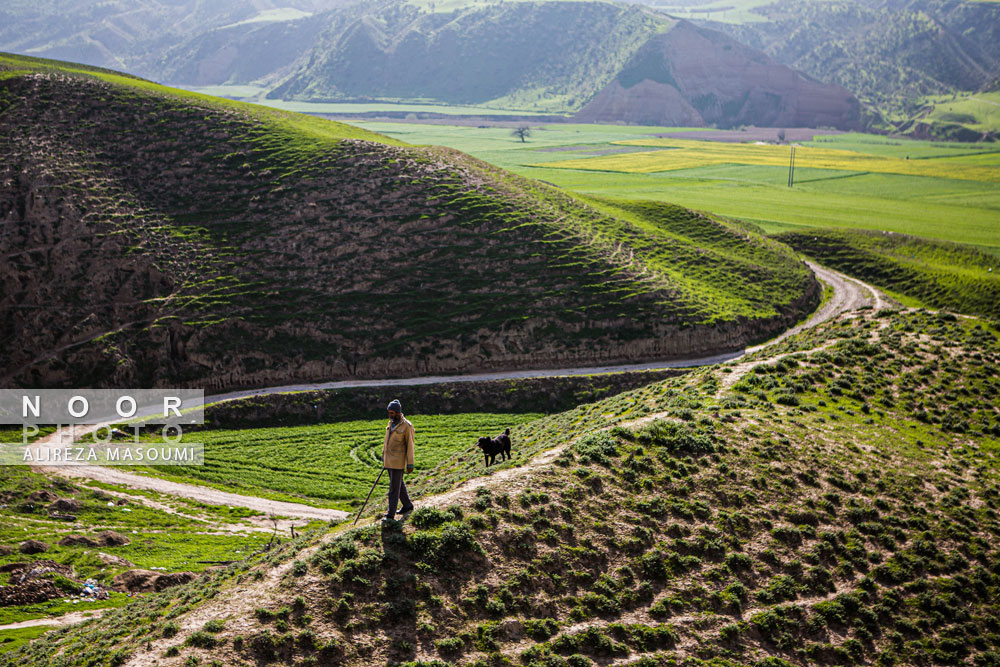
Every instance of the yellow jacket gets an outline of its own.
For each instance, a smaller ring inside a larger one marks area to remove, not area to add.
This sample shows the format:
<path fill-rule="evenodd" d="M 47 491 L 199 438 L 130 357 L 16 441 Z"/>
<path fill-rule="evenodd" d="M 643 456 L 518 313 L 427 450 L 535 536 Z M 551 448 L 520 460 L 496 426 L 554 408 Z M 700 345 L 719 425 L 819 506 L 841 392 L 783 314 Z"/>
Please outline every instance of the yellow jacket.
<path fill-rule="evenodd" d="M 402 416 L 401 423 L 390 433 L 391 422 L 386 428 L 386 434 L 383 449 L 383 467 L 387 469 L 403 469 L 408 465 L 414 465 L 414 428 L 411 422 Z"/>

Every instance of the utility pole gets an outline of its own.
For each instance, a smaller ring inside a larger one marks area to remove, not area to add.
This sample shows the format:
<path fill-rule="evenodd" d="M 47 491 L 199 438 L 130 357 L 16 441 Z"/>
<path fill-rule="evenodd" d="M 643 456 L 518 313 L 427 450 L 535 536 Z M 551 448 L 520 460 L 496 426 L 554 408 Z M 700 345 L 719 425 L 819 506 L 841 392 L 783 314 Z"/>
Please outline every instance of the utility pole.
<path fill-rule="evenodd" d="M 793 144 L 790 148 L 790 158 L 788 180 L 788 186 L 789 188 L 793 187 L 794 179 L 794 171 L 795 151 L 795 147 Z"/>

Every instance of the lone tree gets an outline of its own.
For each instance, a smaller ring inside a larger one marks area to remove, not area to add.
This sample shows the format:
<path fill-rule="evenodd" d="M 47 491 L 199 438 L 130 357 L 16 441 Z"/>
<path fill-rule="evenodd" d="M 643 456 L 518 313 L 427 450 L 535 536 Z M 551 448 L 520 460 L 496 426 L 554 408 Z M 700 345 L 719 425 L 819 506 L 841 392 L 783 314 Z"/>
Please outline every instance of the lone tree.
<path fill-rule="evenodd" d="M 527 137 L 531 136 L 531 130 L 529 126 L 520 126 L 512 131 L 512 136 L 518 137 L 522 142 L 525 142 Z"/>

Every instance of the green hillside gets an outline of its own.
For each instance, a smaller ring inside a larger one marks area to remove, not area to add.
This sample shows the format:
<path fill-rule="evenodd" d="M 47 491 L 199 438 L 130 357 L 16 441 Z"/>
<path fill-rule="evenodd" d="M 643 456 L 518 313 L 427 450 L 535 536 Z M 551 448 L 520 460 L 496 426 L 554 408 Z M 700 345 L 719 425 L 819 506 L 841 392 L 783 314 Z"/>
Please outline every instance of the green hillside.
<path fill-rule="evenodd" d="M 810 272 L 791 251 L 749 229 L 676 208 L 658 207 L 638 217 L 605 206 L 595 207 L 549 186 L 509 174 L 446 148 L 417 148 L 344 124 L 171 90 L 142 80 L 66 64 L 3 55 L 0 79 L 0 213 L 10 221 L 0 241 L 8 262 L 1 266 L 0 338 L 8 349 L 0 374 L 6 383 L 36 386 L 181 384 L 213 388 L 352 376 L 381 377 L 519 367 L 580 365 L 717 353 L 769 337 L 815 306 L 818 290 Z M 656 237 L 673 250 L 675 265 L 653 254 Z M 679 267 L 700 265 L 708 268 L 689 275 Z"/>
<path fill-rule="evenodd" d="M 848 317 L 782 343 L 786 356 L 748 371 L 740 364 L 702 370 L 535 422 L 532 434 L 554 451 L 550 462 L 437 502 L 425 498 L 404 524 L 309 534 L 274 553 L 248 558 L 193 584 L 146 596 L 87 625 L 53 633 L 5 656 L 7 664 L 126 664 L 130 659 L 168 664 L 298 664 L 573 667 L 607 664 L 784 667 L 791 665 L 994 665 L 1000 656 L 1000 548 L 997 395 L 998 333 L 978 321 L 917 311 Z"/>
<path fill-rule="evenodd" d="M 1000 256 L 984 252 L 970 246 L 933 241 L 896 233 L 814 229 L 779 234 L 773 237 L 824 264 L 860 278 L 878 287 L 915 300 L 922 305 L 1000 320 Z"/>
<path fill-rule="evenodd" d="M 927 98 L 924 107 L 916 113 L 912 120 L 899 126 L 900 131 L 912 135 L 938 137 L 963 140 L 975 140 L 1000 137 L 1000 92 L 994 91 L 959 95 L 935 96 Z"/>

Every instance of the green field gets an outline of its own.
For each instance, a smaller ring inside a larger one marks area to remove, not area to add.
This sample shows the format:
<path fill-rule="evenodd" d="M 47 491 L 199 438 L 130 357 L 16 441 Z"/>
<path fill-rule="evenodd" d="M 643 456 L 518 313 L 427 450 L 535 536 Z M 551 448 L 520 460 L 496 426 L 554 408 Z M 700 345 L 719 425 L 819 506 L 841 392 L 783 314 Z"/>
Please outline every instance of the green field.
<path fill-rule="evenodd" d="M 363 114 L 377 112 L 392 112 L 444 114 L 456 116 L 534 116 L 553 115 L 539 112 L 503 109 L 477 105 L 462 106 L 429 103 L 385 101 L 359 102 L 316 102 L 269 99 L 263 96 L 269 89 L 251 85 L 217 85 L 215 86 L 194 87 L 182 86 L 182 88 L 194 93 L 235 99 L 286 111 L 311 114 Z"/>
<path fill-rule="evenodd" d="M 651 138 L 620 141 L 614 144 L 659 149 L 541 163 L 543 167 L 631 173 L 651 173 L 727 165 L 784 167 L 789 164 L 791 153 L 790 146 L 760 143 L 729 143 L 691 139 Z M 1000 170 L 992 166 L 965 163 L 960 156 L 947 155 L 942 158 L 932 157 L 910 160 L 908 155 L 903 157 L 879 155 L 858 151 L 833 149 L 815 146 L 797 146 L 794 158 L 797 168 L 838 172 L 888 174 L 974 181 L 986 183 L 1000 183 Z M 982 157 L 978 152 L 974 157 Z"/>
<path fill-rule="evenodd" d="M 204 443 L 205 462 L 203 466 L 161 466 L 147 470 L 167 479 L 211 486 L 234 492 L 348 510 L 360 505 L 378 472 L 386 421 L 381 419 L 292 427 L 234 430 L 202 431 L 185 434 L 184 441 Z M 540 414 L 469 414 L 454 415 L 422 415 L 410 417 L 416 432 L 416 476 L 424 476 L 443 460 L 454 457 L 483 464 L 476 442 L 480 435 L 495 435 L 507 428 L 534 421 Z M 382 486 L 386 486 L 388 477 L 383 477 Z"/>
<path fill-rule="evenodd" d="M 272 537 L 248 519 L 257 513 L 246 509 L 204 505 L 195 501 L 93 482 L 84 486 L 36 472 L 25 466 L 0 466 L 0 487 L 3 491 L 0 520 L 0 565 L 38 561 L 52 561 L 72 569 L 68 578 L 50 571 L 36 576 L 52 581 L 61 595 L 43 602 L 0 607 L 0 625 L 33 619 L 57 617 L 69 612 L 81 612 L 124 606 L 135 599 L 124 593 L 112 592 L 107 600 L 87 601 L 78 596 L 80 583 L 91 577 L 106 587 L 118 573 L 134 568 L 202 572 L 211 566 L 211 561 L 238 560 L 259 551 Z M 47 501 L 34 500 L 31 495 L 43 489 L 78 502 L 74 522 L 53 518 L 47 514 Z M 0 653 L 14 649 L 52 627 L 42 626 L 0 632 Z M 58 544 L 67 535 L 84 536 L 94 539 L 103 530 L 111 530 L 130 540 L 126 545 Z M 45 552 L 29 555 L 19 553 L 18 545 L 29 538 L 49 545 Z M 11 574 L 0 571 L 0 585 L 17 583 Z M 126 493 L 130 498 L 121 504 L 110 493 Z M 315 528 L 325 522 L 315 520 L 306 526 L 299 522 L 299 529 Z M 142 496 L 158 504 L 154 507 L 138 502 L 136 496 Z"/>
<path fill-rule="evenodd" d="M 53 626 L 40 625 L 5 631 L 0 634 L 0 653 L 13 650 L 23 645 L 40 636 L 46 632 L 53 629 Z"/>
<path fill-rule="evenodd" d="M 773 165 L 719 163 L 719 152 L 747 151 L 747 162 L 754 151 L 787 151 L 787 148 L 705 142 L 701 166 L 649 173 L 632 173 L 560 168 L 547 164 L 573 159 L 578 166 L 602 161 L 635 159 L 638 153 L 650 153 L 649 147 L 616 143 L 631 140 L 647 144 L 652 135 L 678 128 L 561 124 L 536 127 L 525 144 L 510 135 L 510 127 L 486 128 L 358 121 L 354 124 L 412 143 L 451 146 L 509 170 L 585 194 L 664 201 L 756 223 L 769 232 L 821 227 L 885 230 L 980 246 L 992 252 L 1000 252 L 1000 147 L 992 144 L 969 144 L 907 140 L 852 133 L 822 136 L 803 144 L 802 152 L 841 156 L 840 169 L 802 166 L 796 169 L 795 187 L 787 188 L 787 157 Z M 872 172 L 872 166 L 912 171 L 908 174 Z M 697 143 L 671 140 L 697 156 Z M 971 175 L 986 181 L 943 177 L 943 173 Z M 698 137 L 698 130 L 690 130 L 692 139 Z"/>

